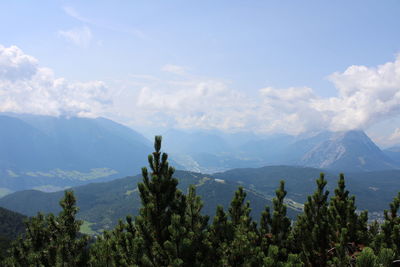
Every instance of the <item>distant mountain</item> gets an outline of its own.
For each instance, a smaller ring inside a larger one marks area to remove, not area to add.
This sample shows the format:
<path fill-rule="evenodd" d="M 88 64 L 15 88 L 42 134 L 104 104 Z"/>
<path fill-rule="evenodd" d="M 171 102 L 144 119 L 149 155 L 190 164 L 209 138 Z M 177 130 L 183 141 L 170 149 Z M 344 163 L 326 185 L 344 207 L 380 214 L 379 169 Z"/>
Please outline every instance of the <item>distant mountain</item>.
<path fill-rule="evenodd" d="M 279 134 L 264 136 L 247 135 L 243 133 L 237 137 L 242 136 L 247 142 L 237 142 L 241 144 L 235 146 L 233 141 L 238 139 L 228 138 L 229 134 L 215 133 L 184 133 L 177 131 L 171 131 L 165 138 L 168 145 L 167 151 L 171 151 L 173 156 L 187 169 L 210 173 L 219 172 L 234 168 L 271 166 L 276 165 L 289 165 L 311 167 L 341 171 L 352 172 L 381 170 L 400 169 L 400 153 L 396 151 L 381 151 L 363 131 L 354 130 L 345 132 L 332 132 L 326 131 L 313 134 L 294 136 Z"/>
<path fill-rule="evenodd" d="M 294 139 L 292 143 L 291 143 L 281 151 L 277 158 L 279 164 L 292 165 L 308 166 L 301 162 L 302 157 L 317 146 L 323 142 L 329 139 L 334 133 L 327 131 L 309 135 L 304 135 L 298 136 Z"/>
<path fill-rule="evenodd" d="M 77 204 L 80 209 L 78 217 L 90 223 L 93 230 L 97 230 L 108 229 L 116 224 L 119 219 L 124 219 L 128 214 L 136 215 L 141 205 L 137 187 L 137 182 L 142 180 L 139 176 L 134 176 L 103 183 L 95 183 L 73 188 L 77 199 Z M 187 188 L 192 184 L 196 185 L 198 195 L 200 195 L 204 203 L 203 213 L 211 216 L 215 215 L 217 205 L 228 207 L 239 185 L 238 183 L 215 178 L 211 176 L 198 173 L 183 171 L 177 171 L 175 176 L 179 181 L 179 187 L 183 192 L 187 192 Z M 27 215 L 35 215 L 37 211 L 58 213 L 60 209 L 58 202 L 63 196 L 63 192 L 48 193 L 32 190 L 15 192 L 0 199 L 0 206 L 14 210 Z M 251 189 L 246 189 L 247 193 L 247 200 L 251 202 L 252 215 L 257 221 L 266 204 L 272 207 L 271 198 L 267 198 Z M 299 211 L 292 205 L 288 210 L 289 215 L 294 218 Z M 275 184 L 276 189 L 280 184 Z"/>
<path fill-rule="evenodd" d="M 13 191 L 31 188 L 35 188 L 52 190 L 86 183 L 90 180 L 101 179 L 105 180 L 128 175 L 138 173 L 141 167 L 146 165 L 147 155 L 152 151 L 150 142 L 140 134 L 129 128 L 104 118 L 91 119 L 87 118 L 38 116 L 34 115 L 0 114 L 0 178 L 0 191 L 9 190 Z"/>
<path fill-rule="evenodd" d="M 400 165 L 400 146 L 393 146 L 395 147 L 388 148 L 382 151 L 388 156 L 388 157 L 399 165 Z"/>
<path fill-rule="evenodd" d="M 152 152 L 152 145 L 150 141 L 134 130 L 104 118 L 95 118 L 57 117 L 0 113 L 0 186 L 0 197 L 14 191 L 29 189 L 37 189 L 45 191 L 57 191 L 68 187 L 86 184 L 91 181 L 107 181 L 140 172 L 141 167 L 147 165 L 147 155 Z M 215 131 L 192 131 L 170 130 L 163 134 L 163 149 L 170 154 L 171 162 L 176 168 L 203 173 L 215 173 L 237 168 L 254 168 L 275 165 L 286 165 L 303 166 L 350 172 L 367 171 L 390 169 L 399 169 L 400 158 L 398 150 L 387 150 L 383 152 L 361 131 L 354 131 L 335 133 L 326 131 L 311 135 L 293 136 L 281 134 L 262 136 L 249 133 L 226 133 Z"/>
<path fill-rule="evenodd" d="M 284 135 L 277 135 L 262 139 L 249 142 L 241 148 L 248 156 L 255 155 L 267 165 L 290 165 L 311 167 L 341 171 L 350 171 L 354 172 L 390 169 L 398 169 L 400 165 L 394 161 L 379 149 L 367 135 L 362 131 L 332 132 L 327 131 L 307 136 L 300 136 L 296 137 Z"/>
<path fill-rule="evenodd" d="M 355 130 L 353 131 L 342 132 L 331 135 L 328 139 L 319 143 L 300 158 L 299 165 L 343 171 L 357 172 L 360 171 L 368 171 L 390 169 L 394 169 L 398 168 L 398 165 L 380 150 L 364 132 Z"/>

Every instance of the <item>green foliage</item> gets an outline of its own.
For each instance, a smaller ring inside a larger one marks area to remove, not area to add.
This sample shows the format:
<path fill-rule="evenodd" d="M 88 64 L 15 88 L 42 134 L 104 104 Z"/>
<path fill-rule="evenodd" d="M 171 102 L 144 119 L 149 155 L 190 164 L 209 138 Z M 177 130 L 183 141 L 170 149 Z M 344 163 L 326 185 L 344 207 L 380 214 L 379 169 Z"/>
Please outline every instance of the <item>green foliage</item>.
<path fill-rule="evenodd" d="M 144 243 L 145 250 L 143 256 L 145 262 L 155 266 L 167 266 L 173 262 L 178 263 L 179 254 L 180 250 L 176 248 L 176 255 L 171 259 L 170 253 L 173 253 L 170 248 L 175 246 L 171 243 L 179 242 L 179 230 L 173 231 L 183 220 L 185 212 L 186 197 L 177 188 L 178 180 L 172 177 L 174 170 L 168 163 L 168 155 L 160 152 L 161 146 L 161 136 L 156 136 L 154 145 L 155 151 L 148 158 L 149 163 L 152 173 L 149 175 L 147 168 L 142 169 L 143 182 L 138 184 L 142 205 L 139 216 L 136 219 L 136 224 Z"/>
<path fill-rule="evenodd" d="M 6 266 L 83 266 L 87 259 L 87 251 L 86 247 L 88 243 L 88 237 L 79 234 L 79 230 L 82 222 L 75 219 L 76 214 L 78 210 L 76 206 L 76 201 L 72 191 L 66 191 L 64 197 L 60 202 L 62 210 L 56 218 L 52 213 L 46 216 L 40 214 L 30 219 L 26 224 L 25 236 L 19 238 L 14 243 L 11 249 L 11 257 L 6 260 Z"/>
<path fill-rule="evenodd" d="M 143 240 L 137 235 L 137 231 L 131 216 L 127 216 L 125 224 L 121 220 L 113 231 L 107 231 L 100 236 L 92 246 L 90 250 L 90 260 L 89 262 L 91 266 L 136 266 L 141 260 L 141 251 L 143 251 Z"/>
<path fill-rule="evenodd" d="M 324 189 L 327 183 L 322 173 L 319 179 L 316 180 L 317 185 L 317 189 L 313 195 L 308 197 L 308 201 L 304 204 L 304 213 L 299 216 L 296 223 L 295 234 L 296 243 L 300 245 L 302 260 L 309 266 L 326 266 L 328 260 L 327 251 L 331 246 L 329 238 L 331 230 L 328 213 L 328 203 L 327 201 L 329 192 Z"/>
<path fill-rule="evenodd" d="M 256 223 L 252 221 L 250 214 L 251 210 L 249 201 L 245 202 L 246 197 L 246 193 L 242 187 L 239 187 L 231 203 L 229 210 L 229 216 L 230 220 L 227 239 L 219 245 L 219 250 L 222 251 L 220 262 L 222 266 L 260 266 L 263 260 L 263 254 L 261 248 L 255 245 L 259 239 L 258 236 Z"/>
<path fill-rule="evenodd" d="M 203 205 L 200 197 L 196 195 L 196 191 L 194 186 L 190 186 L 189 191 L 186 198 L 186 207 L 184 221 L 184 228 L 185 234 L 182 236 L 184 237 L 181 243 L 181 257 L 186 266 L 195 266 L 206 265 L 207 259 L 210 254 L 211 247 L 207 241 L 207 232 L 209 216 L 203 216 L 201 212 Z"/>
<path fill-rule="evenodd" d="M 337 187 L 334 195 L 331 199 L 329 205 L 329 219 L 331 235 L 331 242 L 333 247 L 334 257 L 331 263 L 336 266 L 351 266 L 351 259 L 349 256 L 350 253 L 348 247 L 351 246 L 355 247 L 359 244 L 364 244 L 368 243 L 368 230 L 367 221 L 368 217 L 367 212 L 363 212 L 359 215 L 356 213 L 355 198 L 354 196 L 349 197 L 349 192 L 345 187 L 344 175 L 340 174 Z"/>
<path fill-rule="evenodd" d="M 378 262 L 377 258 L 374 254 L 373 250 L 371 248 L 367 247 L 363 249 L 363 250 L 357 258 L 356 263 L 356 267 L 376 267 L 378 266 Z"/>
<path fill-rule="evenodd" d="M 17 237 L 20 233 L 24 232 L 25 227 L 24 226 L 24 221 L 27 217 L 20 214 L 0 207 L 0 236 L 4 237 L 5 238 L 13 239 Z"/>
<path fill-rule="evenodd" d="M 234 233 L 234 228 L 231 221 L 228 219 L 228 215 L 225 212 L 222 206 L 217 206 L 216 213 L 213 219 L 213 221 L 208 231 L 209 232 L 208 239 L 209 245 L 211 248 L 210 254 L 210 258 L 217 262 L 221 261 L 222 255 L 225 255 L 228 248 L 228 244 L 232 241 Z"/>
<path fill-rule="evenodd" d="M 7 251 L 11 244 L 12 240 L 16 238 L 19 234 L 23 233 L 25 229 L 24 220 L 26 220 L 26 217 L 18 213 L 10 211 L 6 209 L 0 207 L 0 261 L 8 255 Z"/>
<path fill-rule="evenodd" d="M 393 250 L 389 248 L 382 248 L 379 253 L 378 256 L 378 262 L 379 262 L 381 266 L 391 266 L 393 261 L 395 260 L 395 254 Z"/>
<path fill-rule="evenodd" d="M 272 201 L 272 209 L 266 205 L 260 217 L 259 225 L 253 220 L 247 190 L 241 186 L 236 190 L 227 212 L 219 205 L 210 224 L 209 217 L 203 214 L 203 202 L 196 192 L 203 184 L 188 186 L 187 195 L 178 190 L 178 180 L 173 177 L 174 169 L 168 165 L 168 155 L 161 152 L 161 137 L 157 136 L 155 140 L 155 151 L 148 158 L 150 171 L 146 168 L 142 169 L 143 182 L 138 184 L 138 191 L 142 205 L 136 217 L 127 216 L 125 221 L 120 220 L 114 228 L 94 237 L 89 244 L 89 238 L 79 233 L 83 221 L 76 220 L 77 209 L 74 194 L 68 190 L 60 202 L 61 210 L 58 216 L 38 214 L 27 222 L 25 233 L 15 241 L 10 251 L 11 255 L 1 263 L 5 266 L 166 266 L 229 266 L 318 267 L 391 266 L 393 261 L 399 258 L 400 236 L 400 219 L 397 213 L 400 206 L 400 192 L 390 205 L 390 210 L 385 212 L 385 220 L 382 225 L 377 222 L 367 225 L 368 213 L 356 211 L 355 200 L 346 189 L 344 175 L 340 175 L 335 193 L 328 202 L 329 193 L 326 189 L 327 181 L 322 173 L 316 181 L 317 187 L 313 195 L 308 197 L 304 207 L 304 212 L 300 214 L 293 226 L 287 214 L 285 182 L 281 181 Z"/>
<path fill-rule="evenodd" d="M 276 190 L 276 196 L 273 200 L 274 209 L 271 221 L 271 244 L 277 246 L 279 249 L 279 260 L 286 261 L 288 252 L 289 245 L 288 240 L 291 229 L 291 224 L 290 220 L 286 215 L 287 208 L 284 203 L 284 199 L 287 193 L 284 188 L 284 181 L 280 181 L 280 186 L 278 190 Z"/>
<path fill-rule="evenodd" d="M 400 191 L 394 199 L 392 203 L 390 203 L 390 210 L 385 210 L 384 213 L 385 221 L 381 227 L 382 231 L 381 235 L 383 243 L 383 247 L 392 248 L 397 256 L 400 256 L 400 218 L 398 215 L 400 204 Z"/>
<path fill-rule="evenodd" d="M 278 264 L 278 262 L 286 262 L 290 246 L 291 237 L 289 236 L 291 232 L 291 223 L 290 219 L 286 215 L 287 208 L 284 203 L 284 199 L 287 193 L 285 190 L 285 185 L 284 181 L 280 181 L 280 187 L 276 191 L 276 196 L 273 200 L 273 212 L 271 217 L 269 207 L 266 207 L 264 212 L 262 214 L 260 224 L 260 229 L 259 229 L 261 241 L 261 247 L 265 255 L 269 255 L 271 251 L 271 246 L 278 249 L 277 253 L 273 258 L 275 257 L 274 264 Z M 294 256 L 292 254 L 292 259 Z"/>

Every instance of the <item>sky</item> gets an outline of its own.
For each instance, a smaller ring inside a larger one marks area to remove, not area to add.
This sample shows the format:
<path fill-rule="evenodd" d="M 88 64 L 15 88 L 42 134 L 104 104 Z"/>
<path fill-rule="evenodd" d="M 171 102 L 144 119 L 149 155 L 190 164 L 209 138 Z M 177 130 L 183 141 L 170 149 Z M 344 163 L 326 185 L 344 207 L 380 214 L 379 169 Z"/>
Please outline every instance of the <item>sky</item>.
<path fill-rule="evenodd" d="M 295 135 L 325 130 L 340 131 L 356 129 L 365 130 L 371 138 L 383 147 L 400 144 L 400 17 L 400 1 L 389 1 L 186 1 L 53 1 L 0 1 L 0 111 L 9 112 L 90 117 L 103 116 L 132 127 L 140 132 L 152 132 L 170 128 L 198 130 L 219 130 L 227 132 L 248 131 L 263 134 L 286 133 Z"/>

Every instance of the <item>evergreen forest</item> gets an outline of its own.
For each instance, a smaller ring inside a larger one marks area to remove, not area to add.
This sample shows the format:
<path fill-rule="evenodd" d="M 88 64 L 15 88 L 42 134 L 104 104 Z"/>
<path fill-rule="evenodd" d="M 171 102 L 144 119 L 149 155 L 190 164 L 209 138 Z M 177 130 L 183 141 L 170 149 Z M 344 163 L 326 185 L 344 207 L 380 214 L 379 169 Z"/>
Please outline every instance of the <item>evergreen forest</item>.
<path fill-rule="evenodd" d="M 60 202 L 61 212 L 57 215 L 40 213 L 26 221 L 25 231 L 12 244 L 2 262 L 1 266 L 234 266 L 320 267 L 327 266 L 355 266 L 359 267 L 394 266 L 400 257 L 400 218 L 398 214 L 400 205 L 400 192 L 384 212 L 384 221 L 369 221 L 367 211 L 358 212 L 355 199 L 346 188 L 344 175 L 340 174 L 335 191 L 330 193 L 326 188 L 327 182 L 322 172 L 316 182 L 315 192 L 306 199 L 303 212 L 293 222 L 287 215 L 287 207 L 284 201 L 286 193 L 284 180 L 279 184 L 271 207 L 266 206 L 257 222 L 250 216 L 251 204 L 246 198 L 246 189 L 239 187 L 235 193 L 228 210 L 218 205 L 212 218 L 202 213 L 202 199 L 197 195 L 195 186 L 190 186 L 188 192 L 182 192 L 177 188 L 178 180 L 174 178 L 174 168 L 169 166 L 167 154 L 161 152 L 161 136 L 155 136 L 154 152 L 148 156 L 149 168 L 142 168 L 142 182 L 138 183 L 141 202 L 139 215 L 135 217 L 127 215 L 114 229 L 106 231 L 102 235 L 90 236 L 78 232 L 83 222 L 75 218 L 78 211 L 75 197 L 72 191 L 66 191 L 64 197 Z"/>

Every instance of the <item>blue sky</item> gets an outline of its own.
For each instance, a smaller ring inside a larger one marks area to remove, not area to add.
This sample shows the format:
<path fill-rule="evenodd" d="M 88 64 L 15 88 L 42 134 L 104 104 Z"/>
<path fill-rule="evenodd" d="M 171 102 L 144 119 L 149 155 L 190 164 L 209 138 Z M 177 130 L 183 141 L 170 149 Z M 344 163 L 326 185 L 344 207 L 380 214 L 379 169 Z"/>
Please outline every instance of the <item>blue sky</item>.
<path fill-rule="evenodd" d="M 161 127 L 220 129 L 225 131 L 246 129 L 262 133 L 283 132 L 294 134 L 325 129 L 342 130 L 357 128 L 365 130 L 377 141 L 384 145 L 400 143 L 399 104 L 396 93 L 400 91 L 400 60 L 398 56 L 400 49 L 400 1 L 367 1 L 39 1 L 1 1 L 0 6 L 0 43 L 4 51 L 15 45 L 18 51 L 3 53 L 3 57 L 20 57 L 29 56 L 33 58 L 24 65 L 11 67 L 25 70 L 29 64 L 37 76 L 29 75 L 31 99 L 21 88 L 23 84 L 10 83 L 10 76 L 2 75 L 7 80 L 7 91 L 3 89 L 3 100 L 0 104 L 0 110 L 56 115 L 66 112 L 83 116 L 104 115 L 140 130 Z M 62 84 L 45 89 L 46 85 L 62 78 Z M 10 63 L 2 63 L 3 73 L 9 73 Z M 40 104 L 25 106 L 28 97 L 33 104 L 42 99 Z M 51 96 L 46 110 L 43 96 Z M 13 62 L 9 58 L 2 62 Z M 355 104 L 365 100 L 363 105 Z"/>

